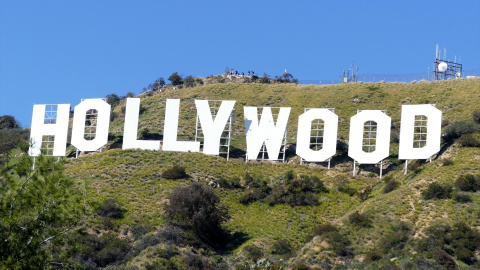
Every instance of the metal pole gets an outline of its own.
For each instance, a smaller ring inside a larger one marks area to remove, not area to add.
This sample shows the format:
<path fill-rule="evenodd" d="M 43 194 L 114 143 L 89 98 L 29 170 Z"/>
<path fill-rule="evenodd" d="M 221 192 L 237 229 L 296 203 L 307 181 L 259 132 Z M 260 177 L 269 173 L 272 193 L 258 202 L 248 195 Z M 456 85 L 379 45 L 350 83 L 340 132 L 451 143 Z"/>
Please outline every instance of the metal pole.
<path fill-rule="evenodd" d="M 353 164 L 353 176 L 357 175 L 356 174 L 356 163 L 354 159 Z"/>
<path fill-rule="evenodd" d="M 383 170 L 383 159 L 380 164 L 380 180 L 382 178 Z"/>
<path fill-rule="evenodd" d="M 32 170 L 35 170 L 36 157 L 33 157 L 33 166 Z"/>
<path fill-rule="evenodd" d="M 227 155 L 227 162 L 229 159 L 229 155 L 231 140 L 232 124 L 232 114 L 230 114 L 229 123 L 229 129 L 228 138 Z"/>
<path fill-rule="evenodd" d="M 328 169 L 330 169 L 330 163 L 331 159 L 328 159 Z"/>
<path fill-rule="evenodd" d="M 408 174 L 407 173 L 408 165 L 408 160 L 405 160 L 405 170 L 404 175 Z"/>

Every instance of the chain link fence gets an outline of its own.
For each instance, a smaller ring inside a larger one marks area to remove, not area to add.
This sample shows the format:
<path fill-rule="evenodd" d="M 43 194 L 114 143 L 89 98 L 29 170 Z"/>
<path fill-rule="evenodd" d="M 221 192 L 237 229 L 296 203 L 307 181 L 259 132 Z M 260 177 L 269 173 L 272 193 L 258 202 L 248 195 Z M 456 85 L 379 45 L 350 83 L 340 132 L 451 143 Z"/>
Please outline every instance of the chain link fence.
<path fill-rule="evenodd" d="M 360 74 L 356 77 L 358 82 L 403 82 L 407 83 L 408 82 L 425 80 L 430 81 L 434 79 L 433 71 L 429 73 L 423 73 L 401 74 Z M 327 80 L 299 80 L 299 84 L 314 84 L 318 85 L 335 84 L 339 84 L 344 82 L 343 78 L 337 78 L 339 79 Z M 480 70 L 470 70 L 468 71 L 463 71 L 462 78 L 466 78 L 472 76 L 480 77 Z"/>

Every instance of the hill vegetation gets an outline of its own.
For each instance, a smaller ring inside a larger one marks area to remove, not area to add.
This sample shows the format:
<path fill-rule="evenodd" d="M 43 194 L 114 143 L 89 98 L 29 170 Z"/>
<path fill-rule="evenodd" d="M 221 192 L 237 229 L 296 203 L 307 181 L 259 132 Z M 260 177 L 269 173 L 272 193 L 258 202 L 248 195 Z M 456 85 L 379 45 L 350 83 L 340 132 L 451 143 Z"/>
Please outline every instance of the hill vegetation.
<path fill-rule="evenodd" d="M 479 115 L 480 79 L 431 82 L 393 83 L 353 83 L 334 85 L 263 84 L 257 83 L 240 84 L 226 83 L 207 84 L 180 89 L 160 82 L 151 90 L 141 94 L 141 113 L 139 119 L 139 139 L 162 139 L 166 98 L 181 98 L 179 140 L 195 140 L 195 99 L 220 100 L 235 100 L 232 144 L 230 158 L 191 153 L 130 150 L 121 150 L 125 107 L 125 99 L 115 98 L 108 145 L 102 152 L 83 154 L 77 160 L 73 156 L 63 159 L 64 175 L 78 183 L 85 183 L 85 213 L 72 230 L 42 248 L 46 254 L 47 267 L 89 269 L 410 269 L 478 269 L 480 265 L 480 194 Z M 326 163 L 302 163 L 289 149 L 286 162 L 245 162 L 245 126 L 243 120 L 243 106 L 292 107 L 288 128 L 288 146 L 296 143 L 297 118 L 307 108 L 334 108 L 339 118 L 338 148 L 329 170 Z M 397 159 L 401 104 L 434 104 L 443 112 L 442 149 L 431 161 L 419 160 L 409 161 L 407 173 L 404 173 L 404 162 Z M 360 165 L 356 176 L 352 176 L 353 162 L 347 155 L 349 119 L 360 110 L 386 110 L 393 122 L 390 155 L 384 162 L 383 179 L 379 178 L 379 166 Z M 1 184 L 25 177 L 18 169 L 26 157 L 22 149 L 16 148 L 8 152 L 11 159 L 2 169 Z"/>

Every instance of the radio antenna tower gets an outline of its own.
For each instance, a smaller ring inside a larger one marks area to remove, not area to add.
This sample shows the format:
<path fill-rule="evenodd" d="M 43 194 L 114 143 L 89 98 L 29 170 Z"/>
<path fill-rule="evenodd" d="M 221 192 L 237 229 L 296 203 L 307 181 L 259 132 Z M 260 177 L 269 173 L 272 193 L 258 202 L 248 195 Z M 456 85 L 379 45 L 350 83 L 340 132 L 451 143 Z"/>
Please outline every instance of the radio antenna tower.
<path fill-rule="evenodd" d="M 437 43 L 436 48 L 436 55 L 434 63 L 434 80 L 457 79 L 462 77 L 462 64 L 456 62 L 456 56 L 454 61 L 450 61 L 446 59 L 446 48 L 444 48 L 444 52 L 443 59 L 441 57 L 439 47 Z"/>

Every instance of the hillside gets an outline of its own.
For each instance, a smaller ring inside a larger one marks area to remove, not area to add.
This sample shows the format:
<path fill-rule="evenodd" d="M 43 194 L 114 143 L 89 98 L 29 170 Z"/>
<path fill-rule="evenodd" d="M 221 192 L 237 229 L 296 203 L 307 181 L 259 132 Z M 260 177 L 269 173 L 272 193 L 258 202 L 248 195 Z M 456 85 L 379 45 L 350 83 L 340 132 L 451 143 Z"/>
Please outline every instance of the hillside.
<path fill-rule="evenodd" d="M 472 120 L 472 112 L 480 109 L 480 79 L 432 82 L 392 83 L 352 83 L 336 85 L 254 84 L 216 84 L 175 90 L 170 86 L 140 94 L 142 110 L 139 119 L 139 134 L 153 139 L 162 137 L 166 98 L 181 98 L 179 129 L 179 140 L 193 140 L 195 132 L 195 99 L 208 100 L 235 100 L 232 145 L 232 152 L 228 162 L 224 157 L 208 156 L 198 153 L 182 153 L 157 151 L 121 150 L 125 105 L 125 100 L 113 108 L 114 118 L 110 125 L 110 140 L 106 151 L 81 155 L 78 159 L 70 157 L 65 159 L 65 174 L 86 184 L 89 204 L 91 205 L 85 227 L 89 233 L 101 235 L 111 232 L 135 247 L 143 246 L 126 260 L 116 260 L 121 264 L 142 269 L 161 269 L 191 267 L 188 256 L 199 256 L 203 269 L 243 269 L 339 269 L 343 268 L 374 269 L 451 269 L 456 266 L 465 269 L 478 269 L 480 254 L 480 202 L 480 191 L 460 191 L 458 176 L 472 175 L 480 186 L 479 126 Z M 243 106 L 292 107 L 288 128 L 288 144 L 295 144 L 298 116 L 307 108 L 334 108 L 339 118 L 339 147 L 348 143 L 349 119 L 360 110 L 386 110 L 393 122 L 390 156 L 386 161 L 383 178 L 379 178 L 379 167 L 362 165 L 357 176 L 352 176 L 353 160 L 347 156 L 345 147 L 340 147 L 332 160 L 332 167 L 327 169 L 326 163 L 300 165 L 298 157 L 289 151 L 286 163 L 258 162 L 245 162 L 245 125 L 243 121 Z M 221 227 L 231 235 L 227 244 L 220 248 L 199 244 L 185 236 L 183 244 L 173 244 L 158 237 L 168 228 L 165 216 L 165 206 L 172 191 L 179 186 L 188 186 L 192 181 L 217 186 L 214 190 L 228 209 L 229 218 Z M 407 104 L 428 104 L 435 104 L 443 113 L 444 134 L 450 134 L 459 122 L 474 127 L 469 132 L 462 130 L 457 138 L 444 138 L 441 151 L 430 163 L 423 160 L 409 161 L 408 173 L 404 174 L 404 162 L 397 159 L 401 105 Z M 328 190 L 312 189 L 305 194 L 314 194 L 315 202 L 309 202 L 306 196 L 300 204 L 272 203 L 269 196 L 293 182 L 308 183 L 318 178 Z M 96 209 L 108 199 L 117 199 L 125 213 L 120 219 L 101 219 Z M 454 187 L 445 198 L 427 199 L 425 193 L 431 183 Z M 175 165 L 183 166 L 188 177 L 181 179 L 166 179 L 162 173 Z M 444 235 L 453 235 L 441 244 L 428 242 L 439 228 L 446 227 Z M 472 231 L 467 241 L 458 232 L 458 222 L 464 222 Z M 452 239 L 459 239 L 474 244 L 472 254 Z M 466 134 L 478 142 L 468 144 L 462 134 Z M 251 195 L 263 189 L 269 193 L 262 197 Z M 460 195 L 471 199 L 459 199 Z M 175 250 L 169 256 L 167 250 Z"/>

